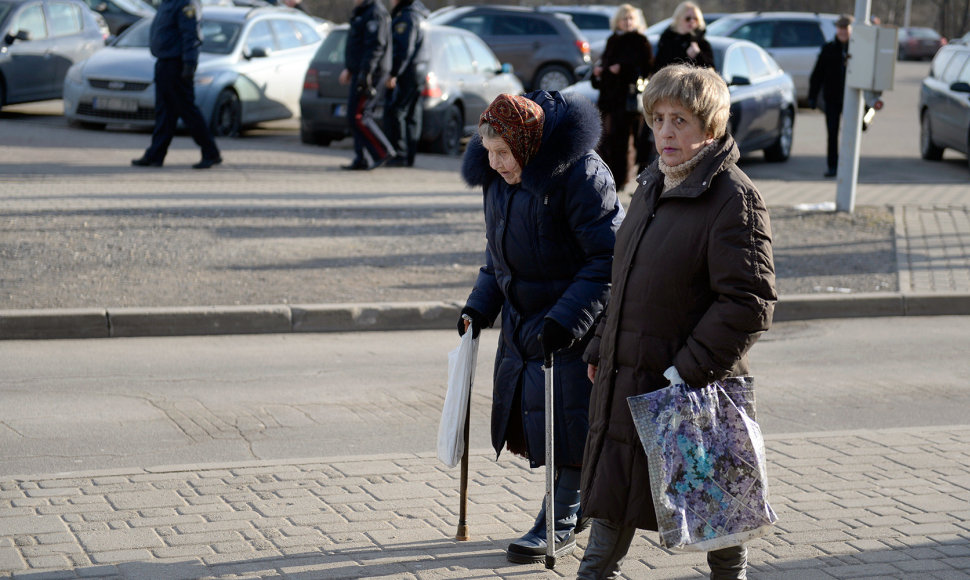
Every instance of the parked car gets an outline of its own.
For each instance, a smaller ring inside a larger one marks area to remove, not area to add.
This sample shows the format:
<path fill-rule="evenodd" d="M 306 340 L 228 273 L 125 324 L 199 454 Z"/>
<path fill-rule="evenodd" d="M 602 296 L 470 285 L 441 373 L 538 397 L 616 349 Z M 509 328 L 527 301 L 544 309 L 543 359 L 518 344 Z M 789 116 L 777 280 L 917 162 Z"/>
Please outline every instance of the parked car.
<path fill-rule="evenodd" d="M 715 67 L 728 84 L 731 95 L 731 106 L 729 128 L 743 154 L 763 149 L 766 160 L 774 162 L 786 161 L 791 155 L 796 107 L 794 84 L 789 74 L 783 71 L 767 52 L 749 41 L 722 37 L 708 37 L 715 57 Z M 595 103 L 599 95 L 598 90 L 593 88 L 589 80 L 584 80 L 567 88 L 563 92 L 576 92 L 586 96 Z"/>
<path fill-rule="evenodd" d="M 539 7 L 539 11 L 553 12 L 570 16 L 573 22 L 591 46 L 597 43 L 604 43 L 612 33 L 611 21 L 618 9 L 618 6 L 610 5 L 548 5 Z"/>
<path fill-rule="evenodd" d="M 206 6 L 202 12 L 201 27 L 203 38 L 199 63 L 195 78 L 195 100 L 216 136 L 236 136 L 246 127 L 265 121 L 290 118 L 299 114 L 299 102 L 303 78 L 307 67 L 329 28 L 329 24 L 292 9 L 226 7 Z M 155 118 L 154 59 L 148 48 L 151 19 L 144 19 L 131 27 L 108 47 L 70 69 L 64 82 L 64 110 L 67 120 L 102 129 L 108 124 L 121 123 L 133 126 L 152 127 Z"/>
<path fill-rule="evenodd" d="M 726 36 L 748 40 L 765 49 L 782 68 L 791 75 L 796 87 L 798 102 L 807 102 L 810 77 L 822 45 L 834 38 L 838 15 L 807 12 L 753 12 L 727 15 L 708 26 L 708 36 Z"/>
<path fill-rule="evenodd" d="M 61 98 L 64 78 L 71 65 L 90 56 L 105 46 L 107 31 L 102 29 L 103 20 L 78 0 L 0 0 L 0 109 L 5 105 Z"/>
<path fill-rule="evenodd" d="M 434 24 L 455 26 L 469 31 L 479 36 L 502 62 L 512 64 L 514 73 L 528 89 L 559 90 L 576 81 L 575 68 L 590 62 L 589 45 L 569 16 L 516 6 L 483 5 L 479 6 L 449 7 L 443 8 L 431 14 L 428 21 Z"/>
<path fill-rule="evenodd" d="M 919 103 L 920 127 L 920 152 L 923 159 L 936 161 L 942 159 L 945 148 L 950 148 L 967 155 L 970 164 L 970 45 L 949 45 L 940 49 L 932 61 L 929 74 L 921 83 Z"/>
<path fill-rule="evenodd" d="M 931 59 L 941 47 L 947 44 L 946 39 L 933 29 L 924 27 L 900 27 L 898 31 L 898 47 L 897 56 L 898 60 L 920 60 Z"/>
<path fill-rule="evenodd" d="M 480 38 L 464 29 L 430 24 L 428 31 L 432 57 L 421 105 L 423 113 L 422 133 L 419 144 L 422 150 L 451 155 L 459 154 L 461 138 L 477 130 L 479 117 L 496 96 L 502 93 L 520 94 L 523 86 L 507 67 L 500 64 L 494 54 Z M 348 27 L 343 25 L 334 28 L 320 47 L 307 70 L 301 101 L 301 139 L 304 143 L 327 145 L 350 134 L 347 110 L 349 87 L 339 84 L 338 77 L 344 66 L 344 54 Z"/>
<path fill-rule="evenodd" d="M 116 36 L 143 17 L 152 17 L 156 11 L 154 7 L 143 0 L 83 0 L 91 9 L 99 14 L 105 19 L 111 34 Z"/>

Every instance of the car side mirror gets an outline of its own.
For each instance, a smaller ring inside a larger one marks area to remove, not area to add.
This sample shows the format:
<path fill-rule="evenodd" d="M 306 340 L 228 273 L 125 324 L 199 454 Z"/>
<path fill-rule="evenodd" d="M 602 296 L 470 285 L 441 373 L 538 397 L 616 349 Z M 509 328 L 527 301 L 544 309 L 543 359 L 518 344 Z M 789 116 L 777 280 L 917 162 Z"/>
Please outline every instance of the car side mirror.
<path fill-rule="evenodd" d="M 959 92 L 970 93 L 970 83 L 963 81 L 953 83 L 950 87 L 950 91 L 951 90 L 955 92 Z"/>
<path fill-rule="evenodd" d="M 8 45 L 12 45 L 16 40 L 23 41 L 30 41 L 30 33 L 26 30 L 21 29 L 16 34 L 7 33 L 5 37 L 5 43 Z"/>
<path fill-rule="evenodd" d="M 270 56 L 271 52 L 272 52 L 270 48 L 258 46 L 251 49 L 246 57 L 250 59 L 255 58 L 264 58 Z"/>
<path fill-rule="evenodd" d="M 730 85 L 743 86 L 751 85 L 751 82 L 749 78 L 744 76 L 734 76 L 731 80 Z"/>

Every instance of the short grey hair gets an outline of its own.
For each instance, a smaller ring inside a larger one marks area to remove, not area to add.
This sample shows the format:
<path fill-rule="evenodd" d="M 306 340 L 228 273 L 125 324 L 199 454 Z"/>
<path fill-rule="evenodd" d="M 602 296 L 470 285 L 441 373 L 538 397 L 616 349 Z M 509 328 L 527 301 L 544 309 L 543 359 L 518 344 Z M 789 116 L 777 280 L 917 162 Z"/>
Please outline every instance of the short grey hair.
<path fill-rule="evenodd" d="M 644 113 L 649 125 L 654 111 L 658 104 L 665 101 L 679 103 L 686 108 L 700 120 L 705 132 L 710 132 L 716 140 L 725 135 L 730 114 L 730 93 L 726 83 L 714 69 L 681 64 L 675 64 L 664 67 L 652 77 L 643 94 Z"/>

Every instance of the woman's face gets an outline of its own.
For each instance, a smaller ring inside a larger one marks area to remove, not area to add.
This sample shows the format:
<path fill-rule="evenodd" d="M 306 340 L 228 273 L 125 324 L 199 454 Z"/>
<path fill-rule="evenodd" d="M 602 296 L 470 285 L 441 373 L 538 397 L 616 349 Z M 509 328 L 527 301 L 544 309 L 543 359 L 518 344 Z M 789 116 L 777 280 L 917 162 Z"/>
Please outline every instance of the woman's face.
<path fill-rule="evenodd" d="M 670 101 L 662 101 L 655 106 L 650 123 L 655 138 L 657 150 L 662 160 L 669 166 L 679 165 L 691 159 L 713 139 L 713 135 L 702 127 L 701 120 L 679 103 Z"/>
<path fill-rule="evenodd" d="M 637 22 L 636 14 L 632 11 L 627 11 L 623 16 L 618 19 L 617 26 L 618 31 L 623 32 L 629 32 L 635 30 Z"/>
<path fill-rule="evenodd" d="M 679 16 L 677 23 L 677 29 L 679 33 L 684 34 L 692 32 L 697 28 L 699 24 L 698 20 L 697 13 L 694 9 L 687 9 Z"/>
<path fill-rule="evenodd" d="M 482 138 L 483 145 L 488 152 L 488 158 L 490 167 L 499 173 L 506 182 L 511 185 L 521 183 L 521 178 L 522 168 L 516 160 L 506 142 L 501 137 L 491 138 Z"/>

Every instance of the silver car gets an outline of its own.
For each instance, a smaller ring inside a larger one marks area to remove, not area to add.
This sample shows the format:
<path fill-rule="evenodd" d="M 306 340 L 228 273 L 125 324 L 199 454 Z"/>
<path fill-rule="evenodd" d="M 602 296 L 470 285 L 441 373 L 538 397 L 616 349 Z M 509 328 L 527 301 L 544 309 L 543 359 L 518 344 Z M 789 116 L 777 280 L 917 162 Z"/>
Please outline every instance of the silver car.
<path fill-rule="evenodd" d="M 810 77 L 822 45 L 834 38 L 838 15 L 809 12 L 753 12 L 726 15 L 707 26 L 707 36 L 726 36 L 748 40 L 762 47 L 794 80 L 798 102 L 807 103 Z"/>
<path fill-rule="evenodd" d="M 292 9 L 271 7 L 253 8 L 207 6 L 203 9 L 201 26 L 203 37 L 200 59 L 195 78 L 195 100 L 216 136 L 236 136 L 246 127 L 260 122 L 297 117 L 304 76 L 309 63 L 326 34 L 330 24 Z M 150 127 L 154 124 L 155 87 L 153 81 L 154 59 L 149 50 L 150 19 L 145 19 L 131 27 L 112 44 L 70 69 L 64 82 L 64 112 L 68 121 L 101 129 L 110 124 Z"/>

